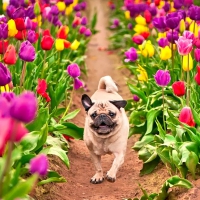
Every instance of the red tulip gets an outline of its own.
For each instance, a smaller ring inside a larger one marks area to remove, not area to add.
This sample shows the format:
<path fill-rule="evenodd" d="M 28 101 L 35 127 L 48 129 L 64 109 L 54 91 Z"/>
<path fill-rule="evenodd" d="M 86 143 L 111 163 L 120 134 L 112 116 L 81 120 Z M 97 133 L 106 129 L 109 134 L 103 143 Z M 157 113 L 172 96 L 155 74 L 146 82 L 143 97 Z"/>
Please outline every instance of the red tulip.
<path fill-rule="evenodd" d="M 192 112 L 190 108 L 191 107 L 184 107 L 181 111 L 179 117 L 179 121 L 193 127 L 194 125 L 195 127 L 195 122 L 193 118 Z"/>
<path fill-rule="evenodd" d="M 71 44 L 69 41 L 65 40 L 64 41 L 64 47 L 66 48 L 70 48 Z"/>
<path fill-rule="evenodd" d="M 24 40 L 26 37 L 26 30 L 22 30 L 24 31 L 18 31 L 18 32 L 15 36 L 16 39 L 20 40 Z"/>
<path fill-rule="evenodd" d="M 172 84 L 173 91 L 176 96 L 181 96 L 185 95 L 185 83 L 182 81 L 177 81 Z"/>
<path fill-rule="evenodd" d="M 51 31 L 47 29 L 43 31 L 43 36 L 51 36 L 50 32 Z"/>
<path fill-rule="evenodd" d="M 147 9 L 144 13 L 144 17 L 146 21 L 146 23 L 150 23 L 152 19 L 152 15 L 151 14 Z"/>
<path fill-rule="evenodd" d="M 200 85 L 200 66 L 197 66 L 197 74 L 195 76 L 195 80 L 198 85 Z"/>
<path fill-rule="evenodd" d="M 9 42 L 6 40 L 5 41 L 1 42 L 3 41 L 0 41 L 0 54 L 2 54 L 6 52 Z"/>
<path fill-rule="evenodd" d="M 159 6 L 160 2 L 160 0 L 154 0 L 155 5 L 158 6 Z"/>
<path fill-rule="evenodd" d="M 67 141 L 71 141 L 69 140 L 74 139 L 73 137 L 66 135 L 63 134 L 63 136 Z"/>
<path fill-rule="evenodd" d="M 44 50 L 51 50 L 53 45 L 54 41 L 53 37 L 51 35 L 47 35 L 47 31 L 43 37 L 42 36 L 41 44 L 41 48 Z"/>
<path fill-rule="evenodd" d="M 24 20 L 23 18 L 19 18 L 15 19 L 15 21 L 16 27 L 18 31 L 21 31 L 26 29 L 25 25 Z"/>
<path fill-rule="evenodd" d="M 59 30 L 58 29 L 57 38 L 64 39 L 64 40 L 67 39 L 68 28 L 65 26 L 61 26 Z"/>
<path fill-rule="evenodd" d="M 144 32 L 139 35 L 141 35 L 146 39 L 149 37 L 150 33 L 148 32 Z"/>
<path fill-rule="evenodd" d="M 16 51 L 14 45 L 10 45 L 8 46 L 3 58 L 4 62 L 9 65 L 14 65 L 16 62 Z"/>
<path fill-rule="evenodd" d="M 51 99 L 47 93 L 46 92 L 47 88 L 47 84 L 45 80 L 43 78 L 42 80 L 38 79 L 37 93 L 42 96 L 42 97 L 46 99 L 46 100 L 48 103 Z"/>

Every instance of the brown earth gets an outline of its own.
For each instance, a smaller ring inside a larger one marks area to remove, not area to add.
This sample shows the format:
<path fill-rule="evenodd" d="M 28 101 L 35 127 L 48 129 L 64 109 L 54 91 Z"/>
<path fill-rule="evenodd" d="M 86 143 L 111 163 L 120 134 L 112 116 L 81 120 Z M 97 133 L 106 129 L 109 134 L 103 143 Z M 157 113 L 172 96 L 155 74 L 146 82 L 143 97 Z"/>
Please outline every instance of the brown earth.
<path fill-rule="evenodd" d="M 125 161 L 118 173 L 116 182 L 112 183 L 105 181 L 101 184 L 94 185 L 89 182 L 94 173 L 94 168 L 88 151 L 83 141 L 78 140 L 74 140 L 69 143 L 70 147 L 68 155 L 70 162 L 70 169 L 68 170 L 62 162 L 57 158 L 51 156 L 51 168 L 57 171 L 66 178 L 67 182 L 65 183 L 49 184 L 42 187 L 38 187 L 35 192 L 35 199 L 42 200 L 120 200 L 126 198 L 140 197 L 143 194 L 138 186 L 138 182 L 149 193 L 158 192 L 164 182 L 169 176 L 165 166 L 161 163 L 151 175 L 139 176 L 140 169 L 142 168 L 142 163 L 138 158 L 138 154 L 131 148 L 137 140 L 139 136 L 134 136 L 129 139 Z M 126 84 L 127 77 L 130 77 L 130 73 L 124 69 L 122 70 L 116 69 L 122 64 L 119 57 L 116 52 L 112 52 L 104 50 L 98 50 L 110 47 L 108 37 L 111 33 L 105 28 L 108 24 L 109 12 L 106 0 L 88 0 L 89 8 L 90 12 L 90 18 L 96 9 L 98 13 L 98 20 L 96 28 L 100 32 L 92 37 L 88 46 L 86 63 L 88 68 L 88 75 L 85 81 L 89 90 L 88 95 L 90 95 L 96 90 L 99 79 L 103 76 L 110 75 L 115 80 L 119 87 L 119 93 L 126 99 L 130 99 L 131 95 Z M 169 198 L 169 199 L 174 200 L 180 199 L 185 200 L 196 200 L 200 199 L 200 191 L 198 187 L 200 186 L 200 180 L 194 181 L 195 187 L 188 192 L 186 189 L 174 189 Z M 105 173 L 111 166 L 113 160 L 113 156 L 104 156 L 102 160 L 102 165 Z M 78 116 L 74 119 L 74 123 L 82 127 L 84 126 L 84 110 L 82 109 Z M 80 101 L 81 96 L 83 92 L 77 92 L 74 96 L 73 108 L 82 108 Z"/>

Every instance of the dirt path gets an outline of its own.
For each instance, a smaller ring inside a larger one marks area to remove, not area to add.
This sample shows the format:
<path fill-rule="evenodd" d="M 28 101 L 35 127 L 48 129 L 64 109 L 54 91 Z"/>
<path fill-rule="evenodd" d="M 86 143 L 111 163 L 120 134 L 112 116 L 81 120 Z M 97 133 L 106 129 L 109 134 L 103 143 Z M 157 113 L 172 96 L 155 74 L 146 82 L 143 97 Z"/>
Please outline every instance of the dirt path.
<path fill-rule="evenodd" d="M 58 158 L 54 158 L 51 162 L 51 168 L 57 171 L 66 178 L 67 182 L 66 183 L 50 184 L 36 190 L 36 195 L 38 200 L 108 200 L 119 200 L 125 198 L 132 198 L 141 196 L 141 191 L 138 186 L 138 182 L 149 192 L 158 192 L 164 181 L 169 177 L 165 167 L 163 165 L 159 165 L 158 169 L 152 174 L 146 176 L 140 177 L 139 172 L 142 167 L 142 163 L 138 158 L 137 152 L 135 152 L 131 149 L 138 137 L 132 137 L 128 142 L 127 155 L 126 153 L 125 162 L 118 172 L 116 182 L 112 183 L 105 181 L 102 184 L 94 185 L 89 182 L 94 173 L 94 168 L 92 162 L 91 162 L 89 153 L 83 141 L 75 141 L 70 142 L 69 156 L 70 162 L 70 169 L 68 170 Z M 106 51 L 98 51 L 99 47 L 109 47 L 109 42 L 108 37 L 110 33 L 106 28 L 108 24 L 109 11 L 106 0 L 90 0 L 89 3 L 90 17 L 96 8 L 98 12 L 98 20 L 96 28 L 100 32 L 94 36 L 92 38 L 88 46 L 87 59 L 88 73 L 88 77 L 85 81 L 90 91 L 87 93 L 90 95 L 96 90 L 99 79 L 103 76 L 108 75 L 112 76 L 119 86 L 119 92 L 125 99 L 129 99 L 131 96 L 126 84 L 126 77 L 128 76 L 129 72 L 125 70 L 117 70 L 116 68 L 120 66 L 120 58 L 115 54 L 110 54 Z M 102 165 L 104 172 L 108 171 L 111 166 L 113 160 L 113 156 L 105 156 L 102 160 Z M 84 123 L 84 110 L 82 109 L 80 115 L 73 121 L 80 126 L 83 127 Z M 74 97 L 74 108 L 80 108 L 81 106 L 80 99 L 81 95 L 79 91 Z"/>

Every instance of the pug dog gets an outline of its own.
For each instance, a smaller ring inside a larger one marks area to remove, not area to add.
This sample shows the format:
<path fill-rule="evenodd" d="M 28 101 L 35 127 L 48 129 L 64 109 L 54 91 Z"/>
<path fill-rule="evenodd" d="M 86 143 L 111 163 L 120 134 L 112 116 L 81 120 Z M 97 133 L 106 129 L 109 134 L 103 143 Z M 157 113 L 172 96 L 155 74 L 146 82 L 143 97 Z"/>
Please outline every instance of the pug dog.
<path fill-rule="evenodd" d="M 89 150 L 94 164 L 96 169 L 95 175 L 91 178 L 90 182 L 94 184 L 103 183 L 104 179 L 103 171 L 101 165 L 101 156 L 107 154 L 114 154 L 114 160 L 110 169 L 107 173 L 106 179 L 111 182 L 115 182 L 118 169 L 123 164 L 126 151 L 129 129 L 129 122 L 125 112 L 124 108 L 127 102 L 118 94 L 118 88 L 113 80 L 110 76 L 105 76 L 100 79 L 97 90 L 90 98 L 88 95 L 84 94 L 81 99 L 83 107 L 85 108 L 86 114 L 84 133 L 84 139 L 85 143 Z"/>

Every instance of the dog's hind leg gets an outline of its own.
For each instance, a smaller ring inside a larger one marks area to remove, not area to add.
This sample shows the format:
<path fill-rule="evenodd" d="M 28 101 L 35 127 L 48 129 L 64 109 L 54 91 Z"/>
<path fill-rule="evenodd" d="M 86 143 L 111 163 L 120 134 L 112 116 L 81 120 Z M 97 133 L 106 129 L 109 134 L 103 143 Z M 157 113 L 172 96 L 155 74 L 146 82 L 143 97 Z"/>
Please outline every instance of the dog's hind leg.
<path fill-rule="evenodd" d="M 95 175 L 91 178 L 90 182 L 94 184 L 97 184 L 102 183 L 104 179 L 103 175 L 103 171 L 101 165 L 101 156 L 94 154 L 94 152 L 92 151 L 90 151 L 91 157 L 96 169 L 96 171 Z"/>
<path fill-rule="evenodd" d="M 115 158 L 112 165 L 111 169 L 107 172 L 106 179 L 110 182 L 115 182 L 116 178 L 116 174 L 119 168 L 124 162 L 124 153 L 113 153 L 115 157 Z"/>

